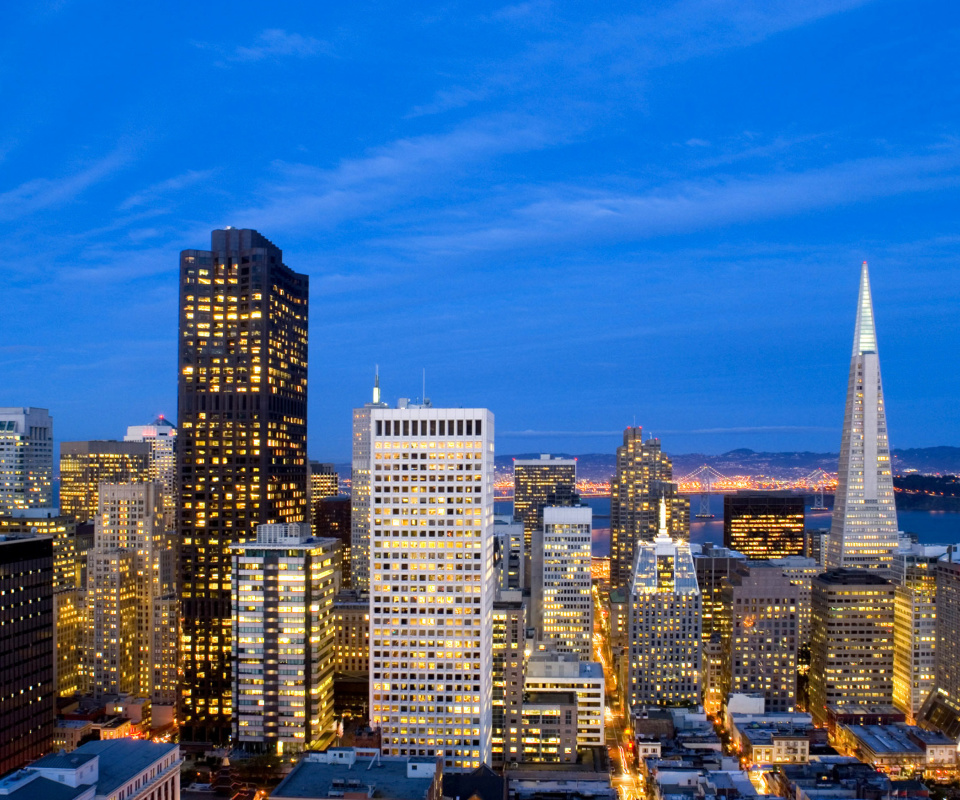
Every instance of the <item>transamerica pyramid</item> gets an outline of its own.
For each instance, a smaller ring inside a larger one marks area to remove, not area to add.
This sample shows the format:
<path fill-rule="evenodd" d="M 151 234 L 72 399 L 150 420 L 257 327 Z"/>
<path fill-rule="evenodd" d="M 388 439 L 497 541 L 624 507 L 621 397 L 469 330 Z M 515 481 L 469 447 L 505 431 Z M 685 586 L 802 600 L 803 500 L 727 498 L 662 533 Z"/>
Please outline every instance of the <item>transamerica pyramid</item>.
<path fill-rule="evenodd" d="M 870 569 L 887 569 L 891 565 L 893 552 L 898 546 L 898 528 L 892 479 L 890 450 L 877 348 L 877 342 L 867 262 L 862 264 L 857 315 L 839 460 L 838 481 L 827 553 L 827 567 L 858 567 Z"/>

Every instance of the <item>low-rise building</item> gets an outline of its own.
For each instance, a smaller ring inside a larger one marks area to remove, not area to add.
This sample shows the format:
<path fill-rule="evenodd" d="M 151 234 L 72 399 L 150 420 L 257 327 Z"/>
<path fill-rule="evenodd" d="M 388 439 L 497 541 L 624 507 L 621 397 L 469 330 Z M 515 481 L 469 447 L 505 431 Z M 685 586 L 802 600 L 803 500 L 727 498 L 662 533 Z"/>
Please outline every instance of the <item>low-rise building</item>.
<path fill-rule="evenodd" d="M 741 756 L 741 761 L 744 767 L 750 768 L 758 765 L 798 763 L 803 764 L 809 761 L 810 752 L 811 726 L 773 725 L 754 722 L 734 727 L 734 741 Z"/>
<path fill-rule="evenodd" d="M 911 725 L 901 724 L 896 725 L 843 725 L 838 727 L 837 738 L 840 747 L 856 757 L 880 770 L 896 773 L 905 772 L 921 772 L 928 769 L 951 768 L 957 764 L 957 744 L 939 732 L 925 731 Z"/>

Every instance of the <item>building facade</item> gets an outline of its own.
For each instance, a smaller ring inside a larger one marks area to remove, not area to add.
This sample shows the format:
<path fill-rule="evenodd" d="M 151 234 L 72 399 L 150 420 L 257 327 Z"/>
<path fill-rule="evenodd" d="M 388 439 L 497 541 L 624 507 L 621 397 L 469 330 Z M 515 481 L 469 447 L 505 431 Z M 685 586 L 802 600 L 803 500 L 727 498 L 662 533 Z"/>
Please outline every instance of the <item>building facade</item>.
<path fill-rule="evenodd" d="M 956 707 L 960 709 L 960 554 L 952 548 L 948 548 L 948 552 L 937 561 L 935 581 L 937 618 L 936 625 L 935 661 L 936 688 Z"/>
<path fill-rule="evenodd" d="M 259 524 L 255 541 L 231 545 L 233 613 L 232 649 L 233 697 L 233 738 L 240 746 L 271 753 L 300 751 L 310 746 L 321 747 L 331 741 L 335 732 L 333 705 L 333 681 L 335 654 L 336 539 L 311 537 L 308 523 Z"/>
<path fill-rule="evenodd" d="M 543 509 L 548 505 L 559 507 L 572 505 L 577 497 L 576 484 L 576 459 L 554 457 L 542 453 L 538 459 L 514 459 L 514 521 L 524 525 L 524 550 L 526 569 L 526 585 L 530 585 L 529 576 L 533 531 L 542 530 L 543 520 Z"/>
<path fill-rule="evenodd" d="M 596 662 L 582 662 L 575 655 L 544 652 L 535 652 L 527 660 L 524 676 L 524 691 L 526 695 L 540 695 L 573 693 L 577 699 L 577 747 L 601 747 L 605 745 L 604 730 L 605 683 L 602 665 Z"/>
<path fill-rule="evenodd" d="M 149 479 L 160 484 L 163 490 L 163 519 L 165 527 L 169 530 L 174 530 L 176 522 L 177 494 L 176 443 L 177 428 L 161 414 L 150 425 L 128 426 L 124 441 L 145 442 L 150 445 L 149 472 Z"/>
<path fill-rule="evenodd" d="M 53 454 L 53 421 L 47 409 L 31 407 L 1 407 L 0 412 L 0 516 L 10 514 L 17 509 L 38 508 L 49 508 L 52 504 Z"/>
<path fill-rule="evenodd" d="M 519 589 L 500 590 L 493 609 L 492 708 L 492 762 L 495 766 L 522 760 L 523 750 L 520 742 L 524 683 L 524 665 L 528 619 L 528 602 Z"/>
<path fill-rule="evenodd" d="M 630 587 L 638 543 L 651 541 L 658 535 L 661 498 L 665 502 L 667 513 L 667 529 L 670 536 L 683 540 L 689 539 L 689 499 L 679 496 L 677 486 L 673 481 L 672 462 L 662 450 L 659 439 L 652 438 L 643 441 L 641 427 L 625 428 L 622 446 L 618 448 L 616 473 L 611 483 L 611 555 L 610 582 L 612 588 Z"/>
<path fill-rule="evenodd" d="M 749 559 L 764 559 L 803 555 L 804 543 L 804 499 L 802 495 L 776 491 L 763 492 L 739 490 L 736 494 L 724 494 L 724 546 L 740 552 Z"/>
<path fill-rule="evenodd" d="M 370 662 L 370 598 L 353 590 L 339 593 L 334 600 L 335 650 L 334 666 L 337 672 L 353 672 L 368 673 Z"/>
<path fill-rule="evenodd" d="M 0 671 L 0 775 L 19 768 L 48 751 L 51 747 L 55 721 L 54 645 L 55 622 L 53 616 L 53 541 L 50 537 L 25 534 L 0 534 Z"/>
<path fill-rule="evenodd" d="M 491 762 L 492 709 L 492 613 L 495 588 L 493 526 L 494 418 L 486 409 L 442 409 L 402 402 L 400 408 L 371 407 L 363 410 L 370 427 L 361 438 L 370 444 L 360 463 L 371 465 L 368 499 L 354 503 L 353 514 L 363 517 L 369 530 L 371 602 L 370 724 L 380 729 L 382 754 L 394 756 L 442 756 L 446 769 L 469 770 Z"/>
<path fill-rule="evenodd" d="M 60 510 L 62 515 L 70 517 L 81 523 L 93 520 L 97 516 L 99 508 L 99 488 L 102 483 L 117 484 L 138 483 L 151 480 L 150 473 L 151 445 L 145 442 L 91 441 L 62 442 L 60 446 Z"/>
<path fill-rule="evenodd" d="M 811 651 L 809 677 L 809 711 L 818 725 L 827 725 L 827 706 L 892 705 L 894 602 L 894 585 L 875 572 L 859 569 L 834 569 L 817 576 L 812 582 Z"/>
<path fill-rule="evenodd" d="M 853 351 L 850 367 L 836 490 L 826 562 L 828 568 L 860 567 L 870 569 L 889 569 L 898 541 L 898 527 L 893 489 L 889 442 L 877 346 L 877 341 L 868 270 L 865 261 L 862 266 Z"/>
<path fill-rule="evenodd" d="M 184 740 L 224 742 L 230 737 L 232 715 L 230 546 L 254 537 L 257 524 L 307 522 L 308 463 L 306 453 L 308 278 L 283 265 L 282 251 L 255 230 L 229 229 L 212 231 L 211 250 L 184 250 L 180 258 L 180 310 L 177 467 L 179 479 L 180 586 L 184 624 L 182 634 L 181 732 Z"/>
<path fill-rule="evenodd" d="M 577 654 L 582 661 L 592 661 L 593 623 L 593 600 L 591 590 L 592 509 L 588 506 L 558 507 L 548 506 L 542 509 L 542 528 L 533 532 L 531 560 L 532 582 L 532 625 L 540 642 L 557 652 Z"/>
<path fill-rule="evenodd" d="M 701 689 L 701 596 L 690 545 L 671 539 L 667 531 L 666 501 L 661 500 L 660 532 L 652 542 L 638 544 L 636 562 L 630 594 L 630 626 L 628 702 L 631 709 L 641 705 L 679 706 L 699 704 Z"/>

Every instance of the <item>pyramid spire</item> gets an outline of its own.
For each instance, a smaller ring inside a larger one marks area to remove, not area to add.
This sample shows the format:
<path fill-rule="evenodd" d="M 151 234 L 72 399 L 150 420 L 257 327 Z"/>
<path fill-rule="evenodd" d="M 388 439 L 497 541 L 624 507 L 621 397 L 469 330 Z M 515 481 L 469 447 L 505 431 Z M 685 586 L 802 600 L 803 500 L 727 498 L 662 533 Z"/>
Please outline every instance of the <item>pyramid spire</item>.
<path fill-rule="evenodd" d="M 876 335 L 867 261 L 862 263 L 857 316 L 853 349 L 854 356 L 864 353 L 877 353 Z"/>

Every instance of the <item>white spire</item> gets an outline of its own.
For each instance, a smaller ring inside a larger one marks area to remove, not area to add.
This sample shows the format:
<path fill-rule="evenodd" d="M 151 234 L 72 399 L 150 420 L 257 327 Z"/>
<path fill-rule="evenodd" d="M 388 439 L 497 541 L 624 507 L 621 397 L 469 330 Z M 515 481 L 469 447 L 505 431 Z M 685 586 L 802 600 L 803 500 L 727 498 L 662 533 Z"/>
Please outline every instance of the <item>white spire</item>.
<path fill-rule="evenodd" d="M 380 366 L 376 365 L 375 370 L 375 383 L 373 391 L 373 396 L 372 400 L 374 405 L 379 405 L 381 401 L 380 398 L 379 375 L 379 367 Z"/>
<path fill-rule="evenodd" d="M 877 353 L 876 335 L 867 261 L 863 261 L 862 265 L 856 325 L 853 349 L 853 356 L 864 353 Z"/>

